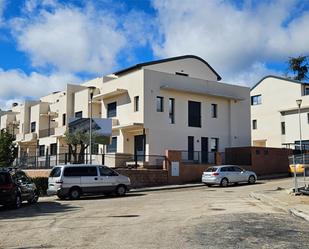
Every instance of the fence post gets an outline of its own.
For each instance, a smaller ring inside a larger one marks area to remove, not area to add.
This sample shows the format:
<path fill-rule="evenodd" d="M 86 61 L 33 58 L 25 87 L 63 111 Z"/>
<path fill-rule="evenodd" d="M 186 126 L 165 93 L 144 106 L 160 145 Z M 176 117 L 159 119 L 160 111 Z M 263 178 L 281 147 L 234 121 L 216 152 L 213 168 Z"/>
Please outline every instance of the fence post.
<path fill-rule="evenodd" d="M 102 165 L 105 165 L 105 154 L 103 152 L 102 157 Z"/>

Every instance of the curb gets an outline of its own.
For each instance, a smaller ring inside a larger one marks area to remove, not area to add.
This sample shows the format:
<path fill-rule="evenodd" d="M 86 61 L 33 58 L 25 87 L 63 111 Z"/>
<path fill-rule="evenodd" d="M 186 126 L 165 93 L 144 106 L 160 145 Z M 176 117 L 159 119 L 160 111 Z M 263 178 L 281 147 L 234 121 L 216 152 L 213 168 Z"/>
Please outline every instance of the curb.
<path fill-rule="evenodd" d="M 281 210 L 296 217 L 300 218 L 308 222 L 309 222 L 309 214 L 307 214 L 295 208 L 292 208 L 284 207 L 285 204 L 281 202 L 281 206 L 277 203 L 281 201 L 275 200 L 275 199 L 271 197 L 267 197 L 263 194 L 253 192 L 249 194 L 249 196 L 264 203 L 269 205 L 273 207 Z"/>
<path fill-rule="evenodd" d="M 204 186 L 204 184 L 198 183 L 199 184 L 182 185 L 174 185 L 161 187 L 157 187 L 141 188 L 132 189 L 131 188 L 130 193 L 137 192 L 151 192 L 158 191 L 171 190 L 180 189 L 193 188 L 200 187 Z"/>

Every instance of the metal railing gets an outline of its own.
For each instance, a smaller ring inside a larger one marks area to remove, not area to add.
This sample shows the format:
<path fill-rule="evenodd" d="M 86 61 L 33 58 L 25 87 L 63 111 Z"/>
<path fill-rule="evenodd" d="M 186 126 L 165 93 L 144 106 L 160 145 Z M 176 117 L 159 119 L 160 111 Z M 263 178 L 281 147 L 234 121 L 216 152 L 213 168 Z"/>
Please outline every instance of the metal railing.
<path fill-rule="evenodd" d="M 156 155 L 138 155 L 119 153 L 108 153 L 104 154 L 92 154 L 91 162 L 94 164 L 105 165 L 111 167 L 132 169 L 133 168 L 162 169 L 167 161 L 166 156 Z M 15 166 L 27 169 L 47 169 L 51 168 L 56 165 L 73 164 L 90 164 L 90 155 L 86 153 L 82 155 L 78 155 L 74 157 L 73 154 L 67 153 L 60 153 L 62 154 L 39 156 L 28 156 L 26 155 L 15 160 L 14 165 Z"/>
<path fill-rule="evenodd" d="M 295 193 L 299 193 L 303 192 L 304 193 L 309 194 L 309 154 L 297 154 L 299 155 L 294 155 L 290 157 L 289 158 L 290 173 L 293 175 L 294 187 L 294 191 Z"/>

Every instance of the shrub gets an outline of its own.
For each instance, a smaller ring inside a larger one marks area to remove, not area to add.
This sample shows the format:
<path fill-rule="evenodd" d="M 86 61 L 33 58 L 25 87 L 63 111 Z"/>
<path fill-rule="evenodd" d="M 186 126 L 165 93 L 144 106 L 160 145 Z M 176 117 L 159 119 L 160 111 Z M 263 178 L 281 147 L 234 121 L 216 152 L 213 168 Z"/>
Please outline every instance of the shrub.
<path fill-rule="evenodd" d="M 48 184 L 48 177 L 36 177 L 32 178 L 32 179 L 36 186 L 39 191 L 41 197 L 42 196 L 43 196 L 47 194 Z"/>

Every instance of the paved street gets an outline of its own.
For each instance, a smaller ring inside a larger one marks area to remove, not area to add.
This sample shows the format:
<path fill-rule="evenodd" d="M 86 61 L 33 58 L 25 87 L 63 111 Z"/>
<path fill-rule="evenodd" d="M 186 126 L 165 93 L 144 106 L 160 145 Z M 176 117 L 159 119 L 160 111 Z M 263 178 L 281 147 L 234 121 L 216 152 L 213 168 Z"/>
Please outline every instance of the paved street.
<path fill-rule="evenodd" d="M 281 180 L 277 180 L 254 185 L 242 185 L 225 188 L 214 187 L 210 188 L 202 187 L 152 192 L 144 192 L 132 193 L 123 198 L 113 198 L 99 197 L 87 198 L 77 201 L 59 201 L 54 198 L 42 198 L 38 204 L 33 206 L 25 204 L 20 210 L 0 210 L 0 248 L 126 248 L 309 248 L 309 224 L 250 197 L 249 192 L 260 190 L 273 189 Z"/>

